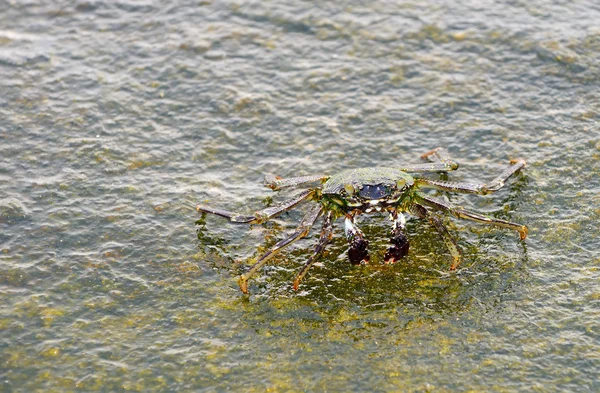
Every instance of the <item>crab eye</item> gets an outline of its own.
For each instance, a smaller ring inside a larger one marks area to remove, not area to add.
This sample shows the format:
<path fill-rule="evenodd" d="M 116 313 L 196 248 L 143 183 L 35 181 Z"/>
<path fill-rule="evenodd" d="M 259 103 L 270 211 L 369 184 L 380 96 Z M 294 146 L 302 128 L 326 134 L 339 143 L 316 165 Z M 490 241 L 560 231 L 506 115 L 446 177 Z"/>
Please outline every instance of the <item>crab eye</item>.
<path fill-rule="evenodd" d="M 344 186 L 344 190 L 346 191 L 348 195 L 353 195 L 355 191 L 355 189 L 353 185 L 351 184 L 345 184 Z"/>
<path fill-rule="evenodd" d="M 397 180 L 396 185 L 397 188 L 400 189 L 404 188 L 404 187 L 406 184 L 406 180 L 402 178 L 402 179 Z"/>

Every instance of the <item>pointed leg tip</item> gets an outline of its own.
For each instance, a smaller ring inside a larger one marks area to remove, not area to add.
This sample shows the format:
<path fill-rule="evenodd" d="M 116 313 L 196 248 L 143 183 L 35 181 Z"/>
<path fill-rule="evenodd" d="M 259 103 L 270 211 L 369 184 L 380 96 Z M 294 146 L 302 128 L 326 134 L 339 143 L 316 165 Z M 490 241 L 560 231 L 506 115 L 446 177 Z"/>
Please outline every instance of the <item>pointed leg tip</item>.
<path fill-rule="evenodd" d="M 248 280 L 242 276 L 238 279 L 238 283 L 241 290 L 243 294 L 247 295 L 249 293 L 248 290 Z"/>
<path fill-rule="evenodd" d="M 427 152 L 422 154 L 420 157 L 421 159 L 425 159 L 436 152 L 441 149 L 441 147 L 437 147 L 437 148 L 431 150 Z"/>
<path fill-rule="evenodd" d="M 525 226 L 524 226 L 520 229 L 519 230 L 520 240 L 525 240 L 527 238 L 528 234 L 528 228 Z"/>
<path fill-rule="evenodd" d="M 275 191 L 279 190 L 280 188 L 277 183 L 278 181 L 284 179 L 280 176 L 270 174 L 266 174 L 263 183 L 263 185 Z"/>
<path fill-rule="evenodd" d="M 300 283 L 299 280 L 296 279 L 293 284 L 293 287 L 294 291 L 297 291 L 299 287 Z"/>
<path fill-rule="evenodd" d="M 453 259 L 453 261 L 451 265 L 449 270 L 452 271 L 456 271 L 461 262 L 461 258 L 457 256 L 454 256 Z"/>

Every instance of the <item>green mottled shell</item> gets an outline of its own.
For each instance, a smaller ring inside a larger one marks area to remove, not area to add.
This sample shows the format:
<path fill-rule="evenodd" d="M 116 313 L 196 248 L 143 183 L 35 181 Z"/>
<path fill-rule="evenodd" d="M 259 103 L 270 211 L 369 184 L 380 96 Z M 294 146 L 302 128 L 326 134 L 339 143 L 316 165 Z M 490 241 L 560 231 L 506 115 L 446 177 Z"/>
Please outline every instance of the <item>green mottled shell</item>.
<path fill-rule="evenodd" d="M 410 186 L 414 181 L 413 177 L 407 173 L 394 168 L 380 167 L 376 168 L 362 168 L 343 171 L 330 177 L 323 185 L 322 190 L 322 194 L 333 194 L 338 195 L 343 194 L 344 187 L 350 184 L 357 190 L 366 185 L 383 185 L 396 190 L 396 185 L 399 180 L 405 180 L 406 184 Z"/>

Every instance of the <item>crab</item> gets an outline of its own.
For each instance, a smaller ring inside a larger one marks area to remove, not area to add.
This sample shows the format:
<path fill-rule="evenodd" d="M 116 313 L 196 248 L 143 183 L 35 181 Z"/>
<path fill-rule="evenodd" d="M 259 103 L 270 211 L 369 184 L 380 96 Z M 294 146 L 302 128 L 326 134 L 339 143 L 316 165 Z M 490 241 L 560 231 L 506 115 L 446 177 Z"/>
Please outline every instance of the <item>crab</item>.
<path fill-rule="evenodd" d="M 436 148 L 420 156 L 428 163 L 403 165 L 398 167 L 382 167 L 351 169 L 332 175 L 311 175 L 284 179 L 270 174 L 265 179 L 265 186 L 275 190 L 312 183 L 320 183 L 320 185 L 303 191 L 281 204 L 260 210 L 251 215 L 245 215 L 201 205 L 196 206 L 197 212 L 214 214 L 240 224 L 259 224 L 290 210 L 307 201 L 316 202 L 305 215 L 292 235 L 280 241 L 264 254 L 239 278 L 238 283 L 242 292 L 248 295 L 248 280 L 269 260 L 286 247 L 306 236 L 319 218 L 323 217 L 321 233 L 313 253 L 295 278 L 293 288 L 297 290 L 302 280 L 333 237 L 333 222 L 343 217 L 345 234 L 349 244 L 348 257 L 353 264 L 369 263 L 368 241 L 356 223 L 356 217 L 362 213 L 388 212 L 392 223 L 390 245 L 384 256 L 384 263 L 394 263 L 408 254 L 409 242 L 404 232 L 406 223 L 404 213 L 408 213 L 418 218 L 428 220 L 440 235 L 448 249 L 452 258 L 449 270 L 456 270 L 461 260 L 461 253 L 458 244 L 446 227 L 438 213 L 447 213 L 457 218 L 518 231 L 521 241 L 527 237 L 528 230 L 525 225 L 489 217 L 452 204 L 445 200 L 424 193 L 421 189 L 433 189 L 451 192 L 484 195 L 498 191 L 509 178 L 525 167 L 525 160 L 510 160 L 510 166 L 489 183 L 454 182 L 425 178 L 422 173 L 444 173 L 457 170 L 459 165 L 450 159 L 443 148 Z"/>

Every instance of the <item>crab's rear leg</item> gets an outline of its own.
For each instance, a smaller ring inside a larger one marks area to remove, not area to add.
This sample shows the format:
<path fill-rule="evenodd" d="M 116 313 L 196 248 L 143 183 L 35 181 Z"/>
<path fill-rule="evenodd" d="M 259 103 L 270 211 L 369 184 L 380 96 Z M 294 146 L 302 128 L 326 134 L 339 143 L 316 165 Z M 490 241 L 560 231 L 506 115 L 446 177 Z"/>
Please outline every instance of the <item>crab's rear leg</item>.
<path fill-rule="evenodd" d="M 241 275 L 238 281 L 241 290 L 244 294 L 248 294 L 248 279 L 252 276 L 272 257 L 281 251 L 281 249 L 306 236 L 312 227 L 314 223 L 321 214 L 323 209 L 322 209 L 321 205 L 316 205 L 306 214 L 294 233 L 287 238 L 276 243 L 273 248 L 261 256 L 257 262 L 245 273 Z"/>
<path fill-rule="evenodd" d="M 527 237 L 528 231 L 527 226 L 499 219 L 492 218 L 476 213 L 468 211 L 462 208 L 451 204 L 442 200 L 419 193 L 418 193 L 416 197 L 419 203 L 433 208 L 439 210 L 446 211 L 458 218 L 474 221 L 479 223 L 501 227 L 515 230 L 519 232 L 521 241 Z"/>
<path fill-rule="evenodd" d="M 450 170 L 454 170 L 458 169 L 458 163 L 454 162 L 449 156 L 445 149 L 441 147 L 438 147 L 434 149 L 421 155 L 420 159 L 426 159 L 438 163 L 445 164 Z"/>
<path fill-rule="evenodd" d="M 444 242 L 451 254 L 454 262 L 450 265 L 450 270 L 455 270 L 461 262 L 461 254 L 457 243 L 444 224 L 441 220 L 430 212 L 423 206 L 417 203 L 413 203 L 410 210 L 418 217 L 424 219 L 428 219 L 436 228 L 439 234 L 441 235 Z"/>
<path fill-rule="evenodd" d="M 510 167 L 505 170 L 493 180 L 489 184 L 479 183 L 453 182 L 433 180 L 422 178 L 418 179 L 418 184 L 422 187 L 434 188 L 445 191 L 486 195 L 497 191 L 504 185 L 506 181 L 526 165 L 525 160 L 513 160 Z"/>
<path fill-rule="evenodd" d="M 302 269 L 298 274 L 293 284 L 294 290 L 297 290 L 302 280 L 317 259 L 318 256 L 322 253 L 332 237 L 333 225 L 332 213 L 330 210 L 327 214 L 324 220 L 320 237 L 319 241 L 315 248 L 315 250 L 313 254 L 306 263 Z"/>
<path fill-rule="evenodd" d="M 296 186 L 302 184 L 315 182 L 319 181 L 322 182 L 328 179 L 328 176 L 322 175 L 311 175 L 298 177 L 288 178 L 281 178 L 277 176 L 273 175 L 266 175 L 264 181 L 264 185 L 269 188 L 273 190 L 279 190 L 283 188 Z"/>
<path fill-rule="evenodd" d="M 397 167 L 397 169 L 407 172 L 447 172 L 457 170 L 459 166 L 459 164 L 451 160 L 443 148 L 438 147 L 426 153 L 421 156 L 422 159 L 428 159 L 433 162 L 421 164 L 411 164 Z"/>
<path fill-rule="evenodd" d="M 314 190 L 306 190 L 294 198 L 275 206 L 266 208 L 256 212 L 252 215 L 245 215 L 201 205 L 196 205 L 196 209 L 198 212 L 211 213 L 226 218 L 235 223 L 241 223 L 258 224 L 266 221 L 293 208 L 302 202 L 308 199 L 314 195 Z"/>
<path fill-rule="evenodd" d="M 404 215 L 396 209 L 391 214 L 391 218 L 393 222 L 393 226 L 391 242 L 392 244 L 387 250 L 384 259 L 385 263 L 394 263 L 404 256 L 408 255 L 409 247 L 409 242 L 404 232 L 406 221 Z"/>
<path fill-rule="evenodd" d="M 401 166 L 396 168 L 402 171 L 407 172 L 444 172 L 453 171 L 458 169 L 458 164 L 454 162 L 445 163 L 439 162 L 433 162 L 435 163 L 414 164 Z"/>
<path fill-rule="evenodd" d="M 347 214 L 345 220 L 345 233 L 350 246 L 348 254 L 351 263 L 357 265 L 364 262 L 369 263 L 369 257 L 367 249 L 368 245 L 368 242 L 365 238 L 363 233 L 354 222 L 355 214 Z"/>

